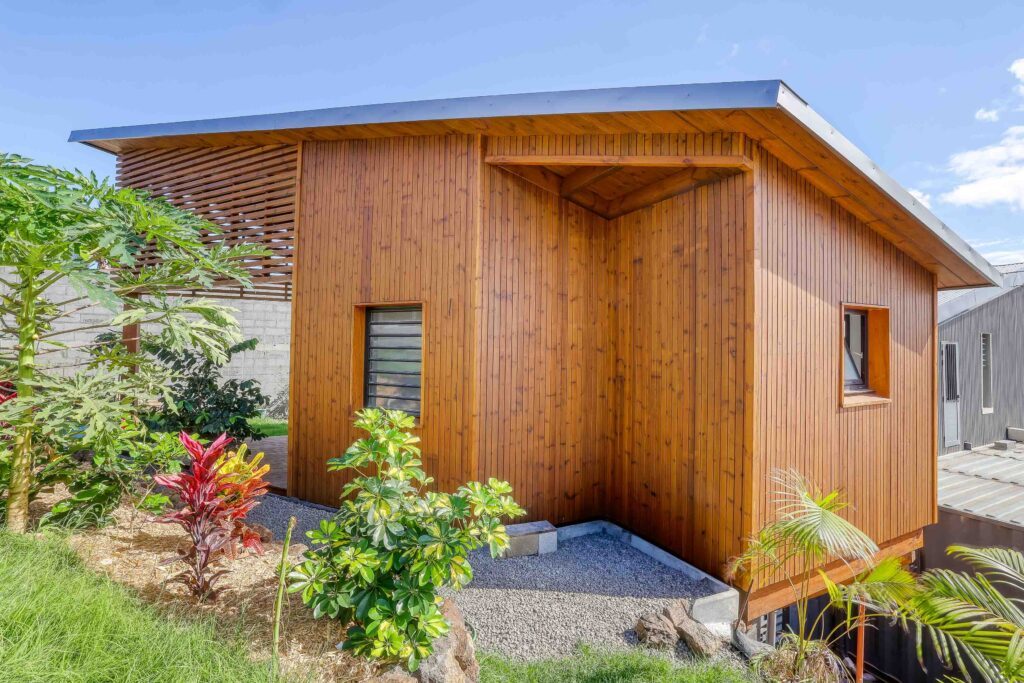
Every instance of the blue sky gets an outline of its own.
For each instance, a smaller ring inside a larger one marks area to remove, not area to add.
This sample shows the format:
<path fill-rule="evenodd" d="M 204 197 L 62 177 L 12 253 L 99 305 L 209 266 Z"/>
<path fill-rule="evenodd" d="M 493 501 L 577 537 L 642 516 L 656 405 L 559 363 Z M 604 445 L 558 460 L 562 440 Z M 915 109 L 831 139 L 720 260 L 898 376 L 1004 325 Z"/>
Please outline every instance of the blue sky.
<path fill-rule="evenodd" d="M 0 148 L 51 163 L 113 174 L 112 157 L 65 141 L 71 129 L 429 98 L 566 89 L 771 78 L 781 78 L 901 183 L 924 196 L 936 214 L 996 262 L 1024 261 L 1024 2 L 751 2 L 478 2 L 407 1 L 345 2 L 61 2 L 0 0 Z"/>

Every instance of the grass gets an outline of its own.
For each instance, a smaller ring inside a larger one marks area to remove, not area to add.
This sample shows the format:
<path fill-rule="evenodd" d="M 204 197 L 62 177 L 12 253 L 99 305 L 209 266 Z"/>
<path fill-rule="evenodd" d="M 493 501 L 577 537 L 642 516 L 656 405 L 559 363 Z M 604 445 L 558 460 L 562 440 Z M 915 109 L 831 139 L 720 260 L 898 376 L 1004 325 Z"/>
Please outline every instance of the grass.
<path fill-rule="evenodd" d="M 216 637 L 211 621 L 176 618 L 147 605 L 122 588 L 85 568 L 62 540 L 13 535 L 0 531 L 0 682 L 95 683 L 113 681 L 121 683 L 190 683 L 196 681 L 241 682 L 270 681 L 269 665 L 251 661 L 240 637 L 233 643 Z"/>
<path fill-rule="evenodd" d="M 261 417 L 248 420 L 250 426 L 257 430 L 267 437 L 288 435 L 288 424 L 286 420 L 281 420 Z"/>
<path fill-rule="evenodd" d="M 696 660 L 684 663 L 676 662 L 658 654 L 639 650 L 608 652 L 582 647 L 577 655 L 571 658 L 524 663 L 512 661 L 498 656 L 486 654 L 481 656 L 481 683 L 747 683 L 754 680 L 748 670 L 738 664 L 720 661 Z"/>

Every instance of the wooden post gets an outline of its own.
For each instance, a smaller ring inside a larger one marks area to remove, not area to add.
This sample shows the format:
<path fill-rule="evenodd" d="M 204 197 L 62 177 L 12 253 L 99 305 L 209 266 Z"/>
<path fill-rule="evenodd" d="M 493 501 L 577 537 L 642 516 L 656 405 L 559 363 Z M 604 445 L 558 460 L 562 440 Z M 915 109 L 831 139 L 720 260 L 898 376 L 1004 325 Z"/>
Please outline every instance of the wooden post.
<path fill-rule="evenodd" d="M 865 623 L 866 619 L 865 613 L 866 611 L 865 605 L 859 604 L 857 634 L 856 657 L 856 683 L 862 683 L 864 675 Z"/>

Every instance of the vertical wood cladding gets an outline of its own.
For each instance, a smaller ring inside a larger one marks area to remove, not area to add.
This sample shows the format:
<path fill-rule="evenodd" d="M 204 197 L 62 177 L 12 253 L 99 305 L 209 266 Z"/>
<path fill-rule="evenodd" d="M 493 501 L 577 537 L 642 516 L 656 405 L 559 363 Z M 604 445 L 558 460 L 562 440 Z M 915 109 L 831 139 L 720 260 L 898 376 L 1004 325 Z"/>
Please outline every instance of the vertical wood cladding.
<path fill-rule="evenodd" d="M 825 490 L 840 488 L 853 505 L 846 515 L 881 544 L 934 522 L 935 506 L 934 395 L 935 359 L 934 276 L 771 155 L 761 153 L 757 165 L 756 275 L 755 430 L 754 528 L 772 517 L 775 485 L 770 479 L 772 468 L 794 469 Z M 886 306 L 890 312 L 890 402 L 857 407 L 840 407 L 841 302 Z"/>
<path fill-rule="evenodd" d="M 322 503 L 335 504 L 341 484 L 323 465 L 357 436 L 350 427 L 353 400 L 353 314 L 359 304 L 422 303 L 424 311 L 423 415 L 421 429 L 426 466 L 444 490 L 470 479 L 492 476 L 509 479 L 532 518 L 562 523 L 607 517 L 713 573 L 740 548 L 746 534 L 773 515 L 771 469 L 796 468 L 823 488 L 842 487 L 855 505 L 850 516 L 881 543 L 929 524 L 934 504 L 933 424 L 934 276 L 744 136 L 654 134 L 505 137 L 442 136 L 303 143 L 294 326 L 290 493 Z M 755 173 L 722 179 L 609 221 L 482 161 L 484 143 L 491 154 L 746 154 L 756 160 Z M 841 308 L 843 302 L 889 306 L 891 318 L 891 402 L 844 410 L 839 403 Z"/>

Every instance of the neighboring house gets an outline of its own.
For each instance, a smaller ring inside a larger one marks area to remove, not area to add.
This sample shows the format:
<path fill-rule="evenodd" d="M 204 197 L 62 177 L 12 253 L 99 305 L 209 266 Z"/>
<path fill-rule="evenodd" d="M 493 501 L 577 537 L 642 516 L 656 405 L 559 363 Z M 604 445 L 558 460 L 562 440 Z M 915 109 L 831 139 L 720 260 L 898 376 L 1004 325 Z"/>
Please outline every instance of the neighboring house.
<path fill-rule="evenodd" d="M 941 292 L 938 299 L 939 339 L 939 453 L 950 453 L 1007 439 L 1007 428 L 1024 428 L 1024 293 L 1024 264 L 995 266 L 1003 275 L 1003 286 Z"/>
<path fill-rule="evenodd" d="M 825 489 L 840 487 L 852 501 L 851 518 L 880 543 L 883 555 L 903 555 L 921 547 L 924 527 L 935 521 L 936 290 L 997 284 L 1001 277 L 989 264 L 778 80 L 468 98 L 81 131 L 70 137 L 117 155 L 120 182 L 156 192 L 221 224 L 226 240 L 262 241 L 274 254 L 251 265 L 256 295 L 292 301 L 291 396 L 288 492 L 303 499 L 335 504 L 343 481 L 324 466 L 356 437 L 350 414 L 368 404 L 401 408 L 418 415 L 425 467 L 443 489 L 490 476 L 509 480 L 532 518 L 561 524 L 605 517 L 714 574 L 776 510 L 774 469 L 794 468 Z M 746 616 L 762 615 L 791 601 L 787 583 L 756 586 Z M 848 566 L 826 567 L 837 580 L 850 575 Z"/>

